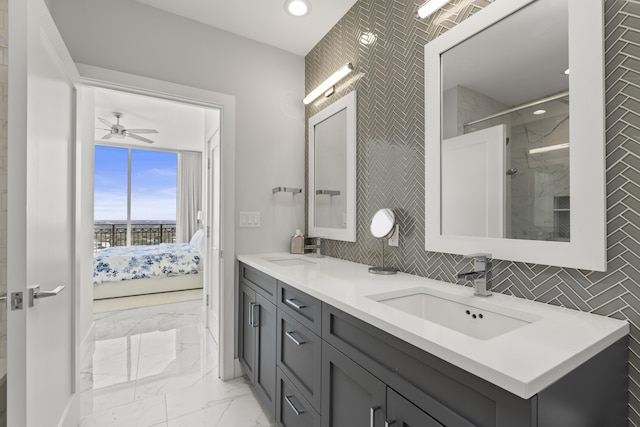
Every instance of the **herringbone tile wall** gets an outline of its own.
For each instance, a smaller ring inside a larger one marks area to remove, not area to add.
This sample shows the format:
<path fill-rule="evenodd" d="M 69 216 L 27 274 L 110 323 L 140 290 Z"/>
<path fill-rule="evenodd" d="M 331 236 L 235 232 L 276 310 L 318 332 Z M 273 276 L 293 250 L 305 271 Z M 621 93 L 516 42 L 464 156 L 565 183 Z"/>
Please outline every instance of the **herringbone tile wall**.
<path fill-rule="evenodd" d="M 423 0 L 360 0 L 306 57 L 306 93 L 347 62 L 353 62 L 356 75 L 338 87 L 335 96 L 310 104 L 305 111 L 307 119 L 352 89 L 358 92 L 357 236 L 357 243 L 325 241 L 323 251 L 332 256 L 366 264 L 377 264 L 380 257 L 380 244 L 368 234 L 368 224 L 374 212 L 383 207 L 394 208 L 401 228 L 400 248 L 388 248 L 390 264 L 408 273 L 454 282 L 456 272 L 469 268 L 468 261 L 459 256 L 424 251 L 424 61 L 423 48 L 426 43 L 489 4 L 491 0 L 454 0 L 428 20 L 418 20 L 415 13 Z M 607 128 L 606 132 L 607 174 L 608 269 L 605 273 L 501 261 L 494 263 L 495 290 L 506 294 L 627 320 L 632 324 L 629 356 L 630 394 L 630 425 L 640 426 L 640 81 L 640 0 L 604 0 L 605 16 Z M 375 41 L 369 45 L 359 42 L 368 33 L 375 34 Z"/>

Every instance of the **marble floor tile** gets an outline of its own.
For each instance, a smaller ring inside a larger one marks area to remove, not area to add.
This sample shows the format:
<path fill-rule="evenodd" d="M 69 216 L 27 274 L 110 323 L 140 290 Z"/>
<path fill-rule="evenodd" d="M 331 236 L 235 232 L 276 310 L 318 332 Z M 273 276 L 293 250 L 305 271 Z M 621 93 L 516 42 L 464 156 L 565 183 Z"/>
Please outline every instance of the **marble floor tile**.
<path fill-rule="evenodd" d="M 105 426 L 132 427 L 218 426 L 249 427 L 273 426 L 273 421 L 256 399 L 246 377 L 223 382 L 218 377 L 218 359 L 217 348 L 206 328 L 202 301 L 190 301 L 157 306 L 153 306 L 95 314 L 96 342 L 92 365 L 93 387 L 93 413 L 86 417 L 81 427 L 101 427 Z"/>
<path fill-rule="evenodd" d="M 131 403 L 113 408 L 100 412 L 95 412 L 87 417 L 80 426 L 82 427 L 122 427 L 126 426 L 137 427 L 150 427 L 166 421 L 166 408 L 164 396 L 156 396 L 151 398 Z"/>
<path fill-rule="evenodd" d="M 167 415 L 169 419 L 176 418 L 206 409 L 210 407 L 216 406 L 221 402 L 228 401 L 241 396 L 251 395 L 251 388 L 245 376 L 234 380 L 224 381 L 219 380 L 200 384 L 190 387 L 189 389 L 176 392 L 167 393 L 166 397 Z"/>
<path fill-rule="evenodd" d="M 248 394 L 225 402 L 221 402 L 196 412 L 177 418 L 169 419 L 167 427 L 272 427 L 276 424 L 266 416 L 263 409 L 252 394 Z"/>

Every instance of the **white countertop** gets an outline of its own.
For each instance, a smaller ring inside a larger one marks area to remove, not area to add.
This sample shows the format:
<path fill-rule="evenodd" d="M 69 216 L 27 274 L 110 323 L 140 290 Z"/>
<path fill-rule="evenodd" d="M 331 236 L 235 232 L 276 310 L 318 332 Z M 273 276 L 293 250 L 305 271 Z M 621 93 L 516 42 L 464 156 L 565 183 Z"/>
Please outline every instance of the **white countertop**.
<path fill-rule="evenodd" d="M 630 325 L 625 321 L 544 304 L 496 293 L 489 298 L 474 297 L 472 288 L 402 273 L 389 276 L 371 275 L 367 270 L 369 266 L 328 257 L 318 258 L 311 255 L 293 255 L 286 253 L 239 255 L 238 260 L 265 273 L 436 356 L 525 399 L 530 398 L 602 350 L 628 334 Z M 541 319 L 512 331 L 487 340 L 480 340 L 387 306 L 367 297 L 379 293 L 408 289 L 422 287 L 454 295 L 481 309 L 498 306 L 541 317 Z M 282 266 L 268 260 L 291 258 L 304 258 L 312 263 Z"/>

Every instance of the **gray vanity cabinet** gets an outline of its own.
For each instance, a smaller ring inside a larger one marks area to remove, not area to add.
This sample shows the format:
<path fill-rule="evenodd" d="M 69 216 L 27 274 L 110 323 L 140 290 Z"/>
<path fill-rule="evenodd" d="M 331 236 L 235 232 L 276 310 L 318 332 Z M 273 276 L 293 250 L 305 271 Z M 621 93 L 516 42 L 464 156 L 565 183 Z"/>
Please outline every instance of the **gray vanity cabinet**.
<path fill-rule="evenodd" d="M 627 425 L 628 361 L 628 337 L 623 338 L 598 353 L 566 375 L 528 399 L 524 399 L 433 355 L 282 282 L 240 263 L 238 350 L 240 360 L 257 393 L 275 415 L 277 424 L 284 427 L 473 427 L 614 427 Z"/>
<path fill-rule="evenodd" d="M 372 427 L 383 427 L 385 419 L 386 395 L 386 385 L 373 375 L 327 343 L 323 341 L 322 348 L 322 406 L 321 417 L 322 427 L 351 427 L 355 426 Z"/>
<path fill-rule="evenodd" d="M 390 427 L 442 427 L 442 425 L 405 398 L 390 388 L 387 388 L 387 403 L 386 414 L 387 422 Z"/>
<path fill-rule="evenodd" d="M 239 293 L 239 346 L 238 351 L 240 361 L 249 379 L 254 386 L 257 394 L 271 413 L 275 415 L 276 385 L 276 330 L 277 312 L 275 302 L 276 283 L 274 279 L 242 264 L 240 268 L 241 274 Z"/>

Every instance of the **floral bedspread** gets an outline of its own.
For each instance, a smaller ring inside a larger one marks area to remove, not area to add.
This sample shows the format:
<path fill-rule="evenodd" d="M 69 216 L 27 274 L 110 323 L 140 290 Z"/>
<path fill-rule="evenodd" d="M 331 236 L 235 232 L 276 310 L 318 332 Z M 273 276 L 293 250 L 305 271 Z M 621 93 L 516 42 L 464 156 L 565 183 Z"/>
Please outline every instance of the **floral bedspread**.
<path fill-rule="evenodd" d="M 94 256 L 94 269 L 93 280 L 94 284 L 135 279 L 172 276 L 197 273 L 200 260 L 200 255 L 197 249 L 185 243 L 177 244 L 164 244 L 145 246 L 129 246 L 113 247 L 102 250 Z"/>

